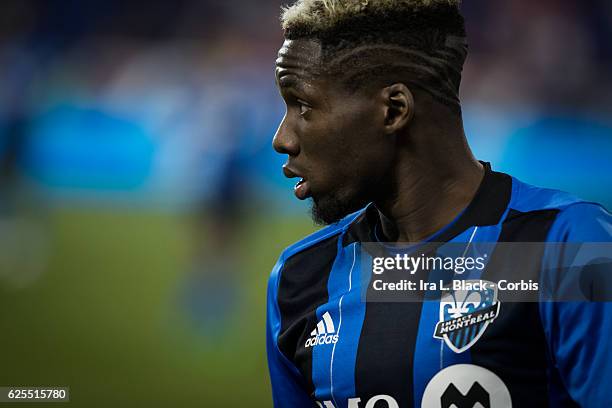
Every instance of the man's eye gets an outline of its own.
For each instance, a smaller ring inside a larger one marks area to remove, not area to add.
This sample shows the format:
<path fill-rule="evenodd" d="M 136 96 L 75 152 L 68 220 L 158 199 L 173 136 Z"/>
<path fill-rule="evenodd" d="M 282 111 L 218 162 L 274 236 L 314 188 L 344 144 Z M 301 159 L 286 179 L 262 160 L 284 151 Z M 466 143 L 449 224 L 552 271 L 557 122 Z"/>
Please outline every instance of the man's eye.
<path fill-rule="evenodd" d="M 303 116 L 307 115 L 311 110 L 311 107 L 307 104 L 302 101 L 298 101 L 300 109 L 300 115 Z"/>

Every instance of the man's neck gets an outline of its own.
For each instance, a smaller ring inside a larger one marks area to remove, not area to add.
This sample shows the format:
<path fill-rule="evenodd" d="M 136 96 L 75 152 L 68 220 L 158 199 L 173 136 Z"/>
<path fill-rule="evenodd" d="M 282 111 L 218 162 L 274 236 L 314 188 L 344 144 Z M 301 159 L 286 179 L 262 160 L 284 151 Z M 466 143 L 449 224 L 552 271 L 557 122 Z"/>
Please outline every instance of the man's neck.
<path fill-rule="evenodd" d="M 481 164 L 479 169 L 475 166 L 474 172 L 461 178 L 449 180 L 441 180 L 436 184 L 433 179 L 416 183 L 396 200 L 383 204 L 377 204 L 381 217 L 381 222 L 383 233 L 390 242 L 419 242 L 436 233 L 450 223 L 470 204 L 480 185 L 484 172 Z"/>
<path fill-rule="evenodd" d="M 432 150 L 428 152 L 426 148 L 418 153 L 411 149 L 406 149 L 400 156 L 389 194 L 384 199 L 375 202 L 380 214 L 382 229 L 386 240 L 393 242 L 419 242 L 431 236 L 453 221 L 472 201 L 483 179 L 485 170 L 482 164 L 475 159 L 466 143 L 461 142 L 441 150 L 433 150 L 435 143 L 428 144 Z M 434 142 L 434 135 L 429 142 Z"/>

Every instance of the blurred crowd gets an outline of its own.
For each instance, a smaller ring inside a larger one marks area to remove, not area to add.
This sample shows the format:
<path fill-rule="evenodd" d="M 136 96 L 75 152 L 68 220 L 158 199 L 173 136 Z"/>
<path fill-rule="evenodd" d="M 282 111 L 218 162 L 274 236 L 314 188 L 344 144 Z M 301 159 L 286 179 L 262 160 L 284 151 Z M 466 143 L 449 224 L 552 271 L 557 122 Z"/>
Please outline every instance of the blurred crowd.
<path fill-rule="evenodd" d="M 236 197 L 238 188 L 264 197 L 282 182 L 276 167 L 280 162 L 268 146 L 283 109 L 273 85 L 273 61 L 282 37 L 277 18 L 282 4 L 274 1 L 204 1 L 182 0 L 146 4 L 113 0 L 71 1 L 6 0 L 0 7 L 0 148 L 4 181 L 19 174 L 25 179 L 66 194 L 89 189 L 85 198 L 101 199 L 94 191 L 104 191 L 106 196 L 174 205 Z M 500 3 L 477 0 L 464 2 L 471 51 L 462 89 L 464 104 L 493 106 L 503 110 L 514 108 L 536 111 L 609 112 L 612 102 L 612 80 L 608 74 L 612 67 L 612 6 L 604 0 L 582 2 L 575 0 L 513 0 Z"/>
<path fill-rule="evenodd" d="M 469 103 L 494 103 L 500 105 L 537 105 L 532 109 L 597 110 L 609 113 L 612 108 L 612 79 L 609 74 L 612 68 L 612 4 L 605 0 L 584 1 L 568 0 L 543 0 L 539 1 L 517 0 L 498 2 L 474 0 L 462 2 L 466 17 L 470 47 L 470 56 L 464 79 L 464 100 Z"/>
<path fill-rule="evenodd" d="M 254 155 L 265 146 L 278 112 L 270 69 L 279 35 L 276 19 L 278 4 L 191 1 L 155 2 L 144 7 L 141 3 L 116 1 L 9 1 L 2 4 L 0 55 L 3 68 L 0 74 L 0 129 L 6 166 L 18 167 L 23 175 L 48 186 L 86 188 L 114 191 L 137 190 L 144 196 L 153 189 L 161 199 L 171 196 L 173 205 L 185 197 L 222 195 L 227 183 L 235 180 L 224 171 L 232 170 L 241 155 Z"/>

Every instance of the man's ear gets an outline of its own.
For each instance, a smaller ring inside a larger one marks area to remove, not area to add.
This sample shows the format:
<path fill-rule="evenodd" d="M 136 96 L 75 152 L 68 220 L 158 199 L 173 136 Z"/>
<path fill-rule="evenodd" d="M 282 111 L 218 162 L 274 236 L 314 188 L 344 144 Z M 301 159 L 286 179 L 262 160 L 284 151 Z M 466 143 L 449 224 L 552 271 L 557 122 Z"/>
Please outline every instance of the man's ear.
<path fill-rule="evenodd" d="M 402 83 L 397 83 L 383 89 L 382 94 L 385 105 L 385 121 L 384 126 L 387 134 L 394 134 L 408 125 L 412 119 L 414 112 L 414 98 L 412 92 Z"/>

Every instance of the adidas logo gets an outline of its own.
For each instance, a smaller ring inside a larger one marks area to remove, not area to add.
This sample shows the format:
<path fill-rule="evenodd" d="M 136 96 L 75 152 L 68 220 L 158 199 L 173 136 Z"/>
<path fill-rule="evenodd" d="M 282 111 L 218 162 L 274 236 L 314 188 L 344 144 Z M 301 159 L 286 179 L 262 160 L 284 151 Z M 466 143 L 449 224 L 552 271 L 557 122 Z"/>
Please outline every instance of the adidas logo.
<path fill-rule="evenodd" d="M 338 339 L 338 335 L 333 333 L 337 332 L 336 331 L 330 314 L 327 311 L 323 316 L 321 321 L 318 321 L 317 328 L 310 333 L 312 337 L 308 339 L 305 344 L 305 348 L 316 346 L 316 345 L 333 344 L 337 343 Z"/>

